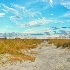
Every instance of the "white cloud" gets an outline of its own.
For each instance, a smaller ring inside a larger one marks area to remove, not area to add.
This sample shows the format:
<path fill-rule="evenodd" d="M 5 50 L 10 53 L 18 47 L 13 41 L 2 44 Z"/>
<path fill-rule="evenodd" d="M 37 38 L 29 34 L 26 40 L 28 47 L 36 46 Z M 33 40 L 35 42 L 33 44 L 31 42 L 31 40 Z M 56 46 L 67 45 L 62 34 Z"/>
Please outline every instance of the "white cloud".
<path fill-rule="evenodd" d="M 19 15 L 19 13 L 16 9 L 12 8 L 9 7 L 4 4 L 1 5 L 5 8 L 3 10 L 6 12 L 12 12 L 14 14 Z"/>
<path fill-rule="evenodd" d="M 15 17 L 14 16 L 10 16 L 10 20 L 13 21 L 15 20 Z"/>
<path fill-rule="evenodd" d="M 33 28 L 29 28 L 25 30 L 24 33 L 29 33 L 27 32 L 36 33 L 42 33 L 47 31 L 50 32 L 51 28 L 45 28 L 39 29 Z"/>
<path fill-rule="evenodd" d="M 53 23 L 57 23 L 55 24 L 60 23 L 64 23 L 68 21 L 64 20 L 59 20 L 51 19 L 43 18 L 42 14 L 39 12 L 34 10 L 34 11 L 30 9 L 27 9 L 26 7 L 16 4 L 12 4 L 12 7 L 9 7 L 3 4 L 1 5 L 5 8 L 1 10 L 3 10 L 9 14 L 9 12 L 11 12 L 16 15 L 11 15 L 9 16 L 11 21 L 15 23 L 17 25 L 21 27 L 37 27 L 42 26 L 46 24 L 46 25 L 50 23 L 52 24 Z M 53 1 L 53 0 L 50 0 L 49 1 L 52 5 Z M 44 0 L 42 0 L 47 2 L 49 0 Z M 68 15 L 69 17 L 70 12 Z M 49 14 L 52 15 L 54 14 Z M 67 14 L 66 15 L 67 17 Z M 70 21 L 69 20 L 69 22 L 70 22 Z"/>
<path fill-rule="evenodd" d="M 55 33 L 53 32 L 52 28 L 37 28 L 39 29 L 33 28 L 29 28 L 27 29 L 22 33 L 39 33 L 46 34 L 43 32 L 47 32 L 52 35 L 53 34 Z"/>
<path fill-rule="evenodd" d="M 4 17 L 5 15 L 5 13 L 0 13 L 0 17 Z"/>
<path fill-rule="evenodd" d="M 25 7 L 23 6 L 21 6 L 17 4 L 12 4 L 12 6 L 15 6 L 13 7 L 18 8 L 24 11 L 25 9 Z"/>
<path fill-rule="evenodd" d="M 41 25 L 47 23 L 47 19 L 45 18 L 40 19 L 34 20 L 29 22 L 30 25 L 34 25 L 39 24 Z"/>
<path fill-rule="evenodd" d="M 27 22 L 28 23 L 18 24 L 20 27 L 38 27 L 43 25 L 48 24 L 54 20 L 49 20 L 44 17 L 42 18 L 37 19 Z M 16 24 L 17 24 L 17 23 L 16 22 Z"/>
<path fill-rule="evenodd" d="M 39 1 L 49 3 L 51 7 L 52 6 L 53 8 L 53 0 L 36 0 Z"/>
<path fill-rule="evenodd" d="M 62 5 L 68 9 L 70 10 L 70 1 L 68 0 L 63 0 L 60 2 L 61 4 Z"/>
<path fill-rule="evenodd" d="M 6 26 L 6 28 L 16 28 L 18 27 L 10 26 Z"/>
<path fill-rule="evenodd" d="M 36 25 L 37 26 L 38 24 L 38 26 L 42 25 L 38 23 L 43 23 L 42 19 L 41 18 L 42 18 L 42 14 L 40 12 L 29 10 L 31 9 L 26 9 L 26 7 L 20 5 L 14 4 L 12 4 L 13 8 L 7 7 L 5 5 L 5 8 L 10 8 L 8 9 L 13 11 L 12 12 L 16 13 L 16 8 L 17 10 L 17 12 L 19 12 L 18 14 L 20 14 L 20 15 L 16 15 L 12 16 L 11 14 L 10 19 L 10 20 L 14 22 L 15 24 L 21 26 L 22 27 L 26 26 L 25 27 Z M 39 19 L 40 18 L 40 21 L 36 19 Z M 26 20 L 27 18 L 27 22 L 26 24 Z M 10 12 L 11 12 L 11 11 L 10 10 Z M 35 24 L 32 24 L 33 23 Z M 19 11 L 20 10 L 20 12 Z"/>
<path fill-rule="evenodd" d="M 22 14 L 25 16 L 27 16 L 31 18 L 32 16 L 32 18 L 37 17 L 38 14 L 41 18 L 42 16 L 42 14 L 40 12 L 34 11 L 31 10 L 26 8 L 26 7 L 18 5 L 19 4 L 12 4 L 12 6 L 16 8 L 21 10 Z"/>
<path fill-rule="evenodd" d="M 53 16 L 53 14 L 49 14 L 52 16 Z"/>
<path fill-rule="evenodd" d="M 8 13 L 8 11 L 4 9 L 1 10 L 3 11 L 7 13 Z"/>
<path fill-rule="evenodd" d="M 62 23 L 60 24 L 65 23 L 69 23 L 70 21 L 70 20 L 61 20 L 49 19 L 45 18 L 45 17 L 32 20 L 31 20 L 27 22 L 23 22 L 25 23 L 17 21 L 15 17 L 13 16 L 11 16 L 10 19 L 12 21 L 17 25 L 21 27 L 21 28 L 26 27 L 30 28 L 31 27 L 39 27 L 44 25 L 51 24 L 52 26 L 52 23 L 56 24 L 60 23 L 58 24 Z"/>
<path fill-rule="evenodd" d="M 16 24 L 17 25 L 21 24 L 19 23 L 18 23 L 15 16 L 10 16 L 10 20 Z"/>
<path fill-rule="evenodd" d="M 49 0 L 52 5 L 53 1 L 51 0 Z"/>
<path fill-rule="evenodd" d="M 59 3 L 68 9 L 69 11 L 68 11 L 61 16 L 62 17 L 70 17 L 70 2 L 69 0 L 63 0 Z"/>
<path fill-rule="evenodd" d="M 70 17 L 70 11 L 69 11 L 65 13 L 62 17 Z"/>

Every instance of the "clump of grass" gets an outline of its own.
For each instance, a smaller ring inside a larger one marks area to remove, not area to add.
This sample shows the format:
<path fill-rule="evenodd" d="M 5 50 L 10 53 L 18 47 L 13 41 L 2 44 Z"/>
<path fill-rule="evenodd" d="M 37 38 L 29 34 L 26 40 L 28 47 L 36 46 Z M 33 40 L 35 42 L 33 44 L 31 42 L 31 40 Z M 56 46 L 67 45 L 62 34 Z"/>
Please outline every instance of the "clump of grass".
<path fill-rule="evenodd" d="M 68 43 L 63 43 L 62 48 L 64 48 L 68 47 Z"/>
<path fill-rule="evenodd" d="M 62 45 L 60 43 L 57 43 L 56 48 L 58 48 Z"/>
<path fill-rule="evenodd" d="M 57 48 L 61 46 L 63 47 L 61 48 L 65 48 L 68 47 L 70 50 L 70 40 L 68 39 L 48 39 L 49 44 L 54 43 L 54 46 L 55 44 Z"/>
<path fill-rule="evenodd" d="M 6 57 L 9 59 L 7 60 L 13 62 L 14 61 L 18 61 L 22 62 L 22 60 L 27 60 L 34 61 L 35 59 L 36 58 L 28 55 L 23 54 L 25 55 L 15 55 L 11 56 L 13 55 Z"/>

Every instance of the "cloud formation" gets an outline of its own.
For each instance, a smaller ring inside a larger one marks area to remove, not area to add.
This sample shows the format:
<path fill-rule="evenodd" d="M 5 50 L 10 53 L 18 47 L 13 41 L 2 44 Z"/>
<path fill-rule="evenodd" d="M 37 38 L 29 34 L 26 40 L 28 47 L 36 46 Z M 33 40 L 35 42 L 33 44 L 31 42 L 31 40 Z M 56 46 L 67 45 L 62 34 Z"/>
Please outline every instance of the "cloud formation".
<path fill-rule="evenodd" d="M 9 28 L 13 29 L 14 27 L 18 27 L 19 31 L 21 29 L 23 29 L 23 32 L 25 28 L 28 32 L 29 28 L 31 30 L 34 28 L 41 28 L 39 29 L 38 29 L 38 33 L 40 30 L 43 31 L 41 30 L 42 28 L 44 32 L 44 28 L 49 28 L 51 29 L 47 29 L 45 30 L 51 31 L 53 32 L 51 28 L 53 27 L 66 26 L 68 27 L 70 23 L 70 18 L 69 20 L 70 16 L 70 4 L 69 0 L 33 0 L 29 1 L 30 0 L 26 1 L 21 1 L 26 3 L 24 5 L 22 2 L 22 5 L 20 1 L 19 3 L 17 2 L 18 3 L 15 2 L 11 3 L 10 1 L 9 5 L 5 3 L 6 4 L 1 3 L 0 6 L 0 12 L 1 10 L 0 14 L 0 18 L 3 17 L 4 17 L 4 19 L 0 19 L 0 24 L 1 22 L 6 25 L 3 25 L 7 27 L 5 28 Z"/>
<path fill-rule="evenodd" d="M 0 17 L 4 17 L 5 15 L 5 13 L 0 13 Z"/>
<path fill-rule="evenodd" d="M 65 13 L 62 17 L 69 17 L 70 19 L 70 11 L 69 11 Z"/>
<path fill-rule="evenodd" d="M 59 3 L 68 9 L 70 10 L 70 1 L 68 0 L 63 0 Z"/>
<path fill-rule="evenodd" d="M 5 12 L 9 12 L 7 13 L 11 12 L 16 15 L 19 15 L 19 13 L 16 9 L 9 7 L 4 4 L 1 5 L 5 8 L 3 9 Z"/>
<path fill-rule="evenodd" d="M 12 15 L 11 16 L 9 16 L 11 21 L 14 22 L 16 25 L 19 25 L 20 27 L 22 26 L 22 27 L 25 26 L 26 28 L 27 26 L 33 26 L 34 24 L 36 27 L 37 25 L 39 26 L 45 22 L 42 21 L 42 19 L 38 20 L 39 18 L 42 18 L 42 14 L 40 12 L 32 11 L 30 9 L 27 9 L 24 6 L 21 6 L 16 4 L 12 4 L 13 7 L 12 8 L 7 6 L 5 4 L 2 4 L 3 7 L 4 7 L 2 10 L 5 12 L 9 14 L 11 11 Z M 26 23 L 26 21 L 28 22 Z M 19 12 L 19 11 L 21 11 Z M 40 24 L 40 23 L 42 23 Z M 41 20 L 41 21 L 40 21 Z M 22 22 L 21 22 L 22 21 Z M 33 23 L 33 24 L 32 24 Z"/>

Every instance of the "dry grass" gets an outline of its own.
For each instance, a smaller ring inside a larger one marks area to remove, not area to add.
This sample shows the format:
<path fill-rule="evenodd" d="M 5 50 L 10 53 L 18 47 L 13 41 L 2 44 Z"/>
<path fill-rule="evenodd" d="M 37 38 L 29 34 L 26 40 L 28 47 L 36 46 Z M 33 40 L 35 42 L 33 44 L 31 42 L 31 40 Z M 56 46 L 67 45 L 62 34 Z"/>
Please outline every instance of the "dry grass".
<path fill-rule="evenodd" d="M 62 48 L 68 47 L 69 49 L 70 47 L 70 40 L 68 39 L 48 39 L 49 44 L 54 43 L 57 47 L 57 48 L 61 46 L 62 46 Z"/>
<path fill-rule="evenodd" d="M 5 56 L 8 59 L 8 61 L 16 61 L 19 60 L 19 61 L 22 61 L 22 60 L 30 60 L 30 61 L 34 61 L 35 60 L 35 56 L 32 56 L 33 54 L 38 54 L 38 52 L 32 51 L 32 52 L 28 52 L 28 50 L 30 50 L 36 48 L 38 44 L 40 44 L 41 42 L 45 40 L 41 40 L 41 39 L 0 39 L 0 57 L 1 55 L 9 54 L 10 56 Z M 49 42 L 49 44 L 54 43 L 57 46 L 57 49 L 58 47 L 62 46 L 62 48 L 65 48 L 66 47 L 70 48 L 70 40 L 67 39 L 49 39 L 47 40 Z M 1 58 L 0 58 L 0 61 L 1 61 Z M 28 53 L 30 54 L 28 55 Z M 46 39 L 45 39 L 46 40 Z"/>
<path fill-rule="evenodd" d="M 13 62 L 14 61 L 18 61 L 22 62 L 23 58 L 25 60 L 34 61 L 35 59 L 36 58 L 28 55 L 13 55 L 9 56 L 5 56 L 9 59 L 7 60 Z"/>
<path fill-rule="evenodd" d="M 11 62 L 12 61 L 17 60 L 22 61 L 22 59 L 27 60 L 34 61 L 35 59 L 34 55 L 33 57 L 29 55 L 23 53 L 22 51 L 23 49 L 23 51 L 28 49 L 28 50 L 38 47 L 36 46 L 42 42 L 42 40 L 36 39 L 0 39 L 0 55 L 3 54 L 7 54 L 12 55 L 7 57 Z M 32 53 L 31 52 L 31 54 L 32 54 Z M 35 54 L 35 53 L 34 52 L 34 54 Z M 9 57 L 10 58 L 8 58 L 8 57 Z"/>

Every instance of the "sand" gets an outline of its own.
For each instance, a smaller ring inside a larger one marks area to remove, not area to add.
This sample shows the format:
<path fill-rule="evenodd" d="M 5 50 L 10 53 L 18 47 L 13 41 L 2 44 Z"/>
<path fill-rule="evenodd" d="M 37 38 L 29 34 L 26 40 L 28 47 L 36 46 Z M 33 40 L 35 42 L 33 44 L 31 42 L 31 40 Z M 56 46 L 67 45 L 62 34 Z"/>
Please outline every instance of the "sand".
<path fill-rule="evenodd" d="M 66 49 L 62 49 L 61 47 L 59 48 L 55 48 L 57 47 L 52 44 L 49 44 L 45 41 L 39 45 L 38 44 L 38 48 L 34 49 L 31 50 L 36 51 L 40 53 L 36 55 L 36 58 L 34 62 L 27 61 L 19 62 L 19 61 L 12 63 L 8 63 L 1 65 L 0 66 L 0 70 L 70 70 L 70 51 Z"/>

